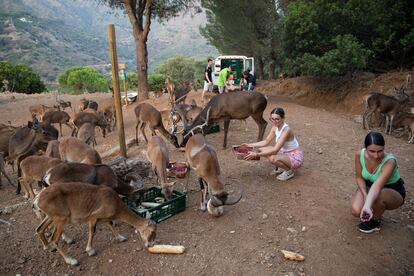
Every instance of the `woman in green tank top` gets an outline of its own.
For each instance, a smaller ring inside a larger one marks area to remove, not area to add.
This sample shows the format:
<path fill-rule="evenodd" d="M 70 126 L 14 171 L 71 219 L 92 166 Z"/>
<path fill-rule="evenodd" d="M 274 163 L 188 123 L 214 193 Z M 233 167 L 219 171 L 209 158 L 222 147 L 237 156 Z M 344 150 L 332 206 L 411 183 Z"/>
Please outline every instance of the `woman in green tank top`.
<path fill-rule="evenodd" d="M 369 233 L 380 230 L 380 219 L 384 211 L 396 209 L 404 203 L 405 194 L 404 183 L 399 174 L 396 158 L 391 154 L 385 152 L 384 149 L 385 142 L 383 137 L 380 133 L 374 132 L 369 132 L 365 139 L 365 148 L 355 154 L 355 159 L 356 181 L 358 186 L 358 190 L 352 201 L 352 214 L 357 217 L 360 217 L 361 221 L 357 228 L 362 232 Z"/>

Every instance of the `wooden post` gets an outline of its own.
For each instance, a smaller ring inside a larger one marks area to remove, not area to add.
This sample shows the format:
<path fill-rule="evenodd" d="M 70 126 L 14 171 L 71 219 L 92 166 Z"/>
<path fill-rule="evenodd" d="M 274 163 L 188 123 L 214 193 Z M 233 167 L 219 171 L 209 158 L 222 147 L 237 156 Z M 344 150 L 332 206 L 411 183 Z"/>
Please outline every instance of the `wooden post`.
<path fill-rule="evenodd" d="M 114 101 L 116 113 L 117 128 L 118 132 L 120 149 L 120 153 L 122 157 L 127 157 L 126 151 L 125 136 L 122 109 L 120 91 L 119 83 L 118 66 L 116 47 L 116 40 L 114 24 L 108 24 L 108 40 L 109 46 L 110 56 L 112 67 L 112 74 L 114 97 Z"/>
<path fill-rule="evenodd" d="M 127 106 L 129 103 L 127 95 L 127 88 L 126 81 L 125 77 L 123 81 L 124 88 L 125 100 Z"/>

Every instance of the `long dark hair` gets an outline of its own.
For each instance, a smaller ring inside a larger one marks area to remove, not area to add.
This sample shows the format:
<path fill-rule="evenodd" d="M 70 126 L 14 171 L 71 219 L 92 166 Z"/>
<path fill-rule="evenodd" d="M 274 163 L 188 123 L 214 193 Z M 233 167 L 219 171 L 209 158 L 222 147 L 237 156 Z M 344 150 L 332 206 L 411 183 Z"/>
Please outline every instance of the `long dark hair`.
<path fill-rule="evenodd" d="M 275 114 L 279 115 L 283 120 L 285 116 L 285 110 L 284 112 L 283 108 L 277 107 L 275 108 L 271 111 L 271 114 Z"/>
<path fill-rule="evenodd" d="M 366 136 L 364 141 L 365 147 L 366 148 L 372 144 L 376 145 L 383 146 L 385 145 L 385 141 L 384 138 L 381 133 L 377 132 L 369 132 Z"/>

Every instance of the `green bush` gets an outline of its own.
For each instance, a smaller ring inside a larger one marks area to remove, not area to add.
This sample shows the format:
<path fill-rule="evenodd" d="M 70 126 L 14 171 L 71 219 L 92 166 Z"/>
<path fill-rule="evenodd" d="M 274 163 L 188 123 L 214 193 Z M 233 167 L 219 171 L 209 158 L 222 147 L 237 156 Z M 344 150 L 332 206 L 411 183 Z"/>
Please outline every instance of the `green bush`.
<path fill-rule="evenodd" d="M 13 65 L 6 61 L 0 61 L 0 87 L 2 90 L 6 90 L 22 93 L 30 94 L 35 93 L 39 93 L 43 92 L 47 90 L 45 85 L 38 75 L 32 69 L 26 65 L 22 64 Z"/>
<path fill-rule="evenodd" d="M 154 74 L 160 74 L 166 77 L 168 76 L 172 78 L 177 83 L 184 81 L 193 82 L 196 78 L 197 74 L 199 74 L 204 69 L 196 67 L 197 61 L 191 58 L 187 58 L 180 56 L 176 56 L 168 59 L 161 64 L 155 69 Z"/>
<path fill-rule="evenodd" d="M 127 89 L 136 89 L 138 85 L 137 74 L 136 72 L 129 72 L 127 75 Z"/>
<path fill-rule="evenodd" d="M 166 79 L 165 75 L 161 74 L 157 74 L 156 73 L 149 75 L 148 79 L 149 87 L 151 91 L 161 91 L 165 86 L 165 79 Z"/>
<path fill-rule="evenodd" d="M 90 92 L 88 93 L 99 92 L 108 92 L 108 86 L 110 81 L 95 69 L 90 67 L 73 67 L 64 71 L 58 78 L 59 85 L 65 90 L 69 91 L 71 93 L 76 94 L 84 92 Z"/>

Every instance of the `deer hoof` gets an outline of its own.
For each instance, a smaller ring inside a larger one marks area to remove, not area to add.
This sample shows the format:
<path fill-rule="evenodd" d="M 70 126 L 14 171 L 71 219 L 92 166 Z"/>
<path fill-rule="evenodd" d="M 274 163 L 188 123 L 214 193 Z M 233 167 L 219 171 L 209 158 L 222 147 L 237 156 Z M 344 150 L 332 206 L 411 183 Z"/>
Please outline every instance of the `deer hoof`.
<path fill-rule="evenodd" d="M 65 236 L 64 240 L 66 244 L 74 244 L 75 242 L 73 239 L 66 237 Z"/>
<path fill-rule="evenodd" d="M 118 242 L 122 242 L 127 241 L 127 238 L 121 235 L 118 235 L 117 240 Z"/>
<path fill-rule="evenodd" d="M 88 255 L 89 256 L 93 256 L 97 255 L 97 253 L 95 249 L 91 248 L 92 249 L 86 250 L 86 251 Z"/>
<path fill-rule="evenodd" d="M 204 212 L 207 210 L 207 205 L 205 203 L 201 203 L 200 206 L 200 210 Z"/>
<path fill-rule="evenodd" d="M 65 262 L 70 265 L 75 266 L 79 265 L 79 261 L 73 258 L 69 257 L 65 259 Z"/>
<path fill-rule="evenodd" d="M 50 243 L 46 246 L 45 250 L 47 250 L 51 252 L 55 252 L 57 250 L 55 245 L 51 243 Z"/>

